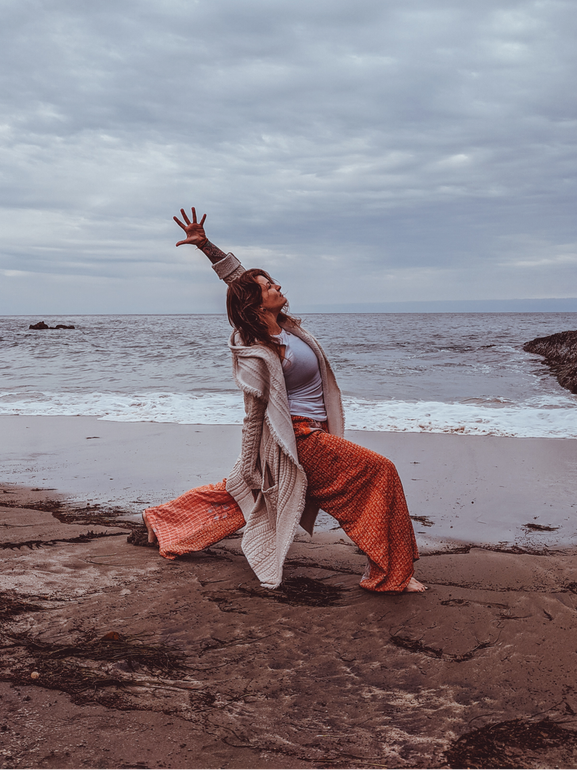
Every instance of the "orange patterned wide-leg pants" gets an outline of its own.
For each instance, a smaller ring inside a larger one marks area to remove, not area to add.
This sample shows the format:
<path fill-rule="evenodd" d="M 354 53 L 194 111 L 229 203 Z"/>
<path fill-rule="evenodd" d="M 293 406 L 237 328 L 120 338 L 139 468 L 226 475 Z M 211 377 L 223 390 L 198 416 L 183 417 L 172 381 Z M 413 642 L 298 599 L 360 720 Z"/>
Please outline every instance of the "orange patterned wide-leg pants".
<path fill-rule="evenodd" d="M 311 422 L 293 417 L 299 460 L 307 475 L 307 496 L 317 505 L 336 519 L 347 534 L 368 557 L 368 564 L 360 586 L 373 591 L 403 591 L 413 574 L 413 562 L 419 558 L 415 537 L 400 478 L 393 463 L 379 454 L 339 437 L 317 430 L 311 433 Z"/>
<path fill-rule="evenodd" d="M 234 499 L 226 490 L 226 479 L 216 484 L 203 486 L 193 489 L 173 500 L 145 511 L 147 523 L 152 527 L 158 540 L 160 554 L 166 558 L 173 559 L 190 552 L 200 551 L 234 533 L 246 523 L 241 510 Z"/>
<path fill-rule="evenodd" d="M 368 590 L 401 592 L 405 588 L 413 574 L 413 563 L 419 556 L 401 482 L 394 465 L 385 457 L 339 437 L 314 429 L 319 424 L 307 419 L 293 417 L 299 460 L 306 473 L 308 482 L 307 496 L 317 505 L 335 518 L 353 541 L 368 555 L 368 565 L 360 585 Z M 171 559 L 188 552 L 202 550 L 238 530 L 245 522 L 240 508 L 228 493 L 223 482 L 193 489 L 172 501 L 146 511 L 146 516 L 158 539 L 161 555 Z"/>

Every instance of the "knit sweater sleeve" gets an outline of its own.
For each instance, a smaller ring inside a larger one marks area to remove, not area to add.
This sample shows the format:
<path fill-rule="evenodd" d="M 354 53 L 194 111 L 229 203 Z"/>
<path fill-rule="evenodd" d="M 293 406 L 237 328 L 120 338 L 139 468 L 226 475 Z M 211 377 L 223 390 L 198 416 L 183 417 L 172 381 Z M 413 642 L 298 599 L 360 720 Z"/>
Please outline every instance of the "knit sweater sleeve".
<path fill-rule="evenodd" d="M 246 271 L 238 259 L 231 253 L 226 254 L 210 241 L 206 240 L 204 244 L 199 247 L 211 262 L 213 267 L 219 278 L 229 284 Z"/>
<path fill-rule="evenodd" d="M 252 395 L 244 393 L 245 417 L 243 422 L 241 460 L 241 476 L 250 489 L 260 489 L 262 485 L 262 475 L 259 451 L 261 442 L 264 417 L 266 406 L 265 402 Z"/>
<path fill-rule="evenodd" d="M 219 278 L 229 284 L 245 272 L 245 269 L 237 258 L 231 253 L 227 253 L 222 260 L 220 260 L 212 265 Z"/>

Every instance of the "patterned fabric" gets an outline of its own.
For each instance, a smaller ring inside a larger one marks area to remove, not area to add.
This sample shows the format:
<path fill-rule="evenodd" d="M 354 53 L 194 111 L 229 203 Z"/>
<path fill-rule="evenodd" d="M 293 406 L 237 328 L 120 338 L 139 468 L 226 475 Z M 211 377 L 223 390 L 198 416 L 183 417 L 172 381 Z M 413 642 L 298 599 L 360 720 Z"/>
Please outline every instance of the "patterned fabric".
<path fill-rule="evenodd" d="M 415 537 L 400 478 L 392 462 L 377 453 L 319 429 L 319 424 L 303 418 L 293 417 L 299 460 L 305 471 L 308 480 L 307 497 L 313 502 L 336 519 L 347 534 L 368 557 L 367 569 L 360 583 L 361 587 L 374 591 L 403 591 L 413 574 L 413 562 L 419 558 Z"/>
<path fill-rule="evenodd" d="M 227 491 L 224 479 L 222 482 L 193 489 L 175 499 L 157 507 L 147 509 L 145 513 L 147 521 L 157 536 L 160 554 L 167 559 L 174 559 L 180 555 L 204 549 L 235 532 L 246 523 L 239 507 Z"/>
<path fill-rule="evenodd" d="M 232 355 L 234 380 L 244 395 L 245 410 L 240 457 L 227 476 L 226 488 L 241 509 L 246 521 L 242 541 L 242 550 L 252 568 L 264 587 L 274 589 L 282 583 L 284 561 L 304 514 L 306 523 L 313 518 L 313 505 L 307 506 L 306 497 L 307 479 L 299 460 L 287 396 L 286 384 L 280 359 L 276 353 L 264 345 L 245 346 L 237 331 L 233 330 L 229 343 Z M 330 364 L 318 341 L 301 326 L 286 323 L 291 333 L 305 342 L 316 354 L 321 375 L 328 427 L 331 433 L 342 436 L 344 432 L 344 415 L 340 391 Z M 244 272 L 244 268 L 231 252 L 212 266 L 221 279 L 229 283 Z M 253 490 L 262 490 L 255 501 Z"/>
<path fill-rule="evenodd" d="M 385 457 L 325 431 L 327 424 L 300 417 L 292 417 L 300 464 L 305 470 L 308 482 L 307 497 L 316 505 L 334 517 L 353 541 L 368 555 L 368 566 L 359 585 L 373 591 L 403 591 L 413 574 L 413 561 L 419 558 L 415 538 L 400 479 L 394 465 Z M 161 555 L 171 559 L 188 552 L 202 550 L 236 531 L 245 524 L 241 510 L 227 491 L 224 482 L 197 488 L 168 503 L 146 511 L 147 520 L 157 534 Z"/>
<path fill-rule="evenodd" d="M 229 343 L 233 359 L 233 377 L 244 395 L 245 409 L 240 456 L 227 477 L 226 488 L 242 510 L 246 523 L 242 540 L 242 551 L 263 586 L 274 589 L 282 583 L 284 561 L 306 509 L 307 476 L 299 462 L 297 447 L 287 396 L 286 384 L 280 359 L 276 353 L 264 345 L 245 346 L 237 331 L 233 331 Z M 321 372 L 328 427 L 331 433 L 344 435 L 344 415 L 340 392 L 332 369 L 318 342 L 300 326 L 291 326 L 291 333 L 306 342 L 316 354 Z M 255 500 L 253 493 L 254 489 L 263 491 Z"/>

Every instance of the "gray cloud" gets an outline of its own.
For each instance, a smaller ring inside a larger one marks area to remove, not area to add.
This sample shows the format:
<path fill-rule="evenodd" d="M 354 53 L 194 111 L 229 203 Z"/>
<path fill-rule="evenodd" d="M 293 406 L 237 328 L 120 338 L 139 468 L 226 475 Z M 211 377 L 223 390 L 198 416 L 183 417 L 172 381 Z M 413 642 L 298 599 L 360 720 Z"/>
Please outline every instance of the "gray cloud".
<path fill-rule="evenodd" d="M 0 40 L 1 163 L 0 222 L 2 230 L 0 312 L 35 312 L 35 308 L 105 311 L 213 311 L 221 308 L 222 292 L 200 254 L 172 247 L 179 234 L 170 217 L 183 205 L 195 204 L 208 214 L 209 237 L 247 261 L 274 269 L 292 296 L 307 304 L 352 301 L 577 296 L 577 236 L 574 216 L 577 118 L 574 94 L 576 22 L 572 0 L 405 0 L 402 4 L 377 0 L 292 0 L 145 0 L 121 3 L 6 1 Z"/>

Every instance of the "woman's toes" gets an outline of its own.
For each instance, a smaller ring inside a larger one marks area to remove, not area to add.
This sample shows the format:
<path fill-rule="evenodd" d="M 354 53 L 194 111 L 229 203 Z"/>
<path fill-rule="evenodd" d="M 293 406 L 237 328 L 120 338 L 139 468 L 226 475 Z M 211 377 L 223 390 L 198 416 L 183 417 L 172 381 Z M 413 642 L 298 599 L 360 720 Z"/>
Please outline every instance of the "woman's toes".
<path fill-rule="evenodd" d="M 148 543 L 156 543 L 157 539 L 154 531 L 147 520 L 146 514 L 144 512 L 142 515 L 143 521 L 146 527 L 148 535 Z"/>
<path fill-rule="evenodd" d="M 403 592 L 425 592 L 429 588 L 424 585 L 414 578 L 412 577 Z"/>

